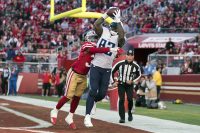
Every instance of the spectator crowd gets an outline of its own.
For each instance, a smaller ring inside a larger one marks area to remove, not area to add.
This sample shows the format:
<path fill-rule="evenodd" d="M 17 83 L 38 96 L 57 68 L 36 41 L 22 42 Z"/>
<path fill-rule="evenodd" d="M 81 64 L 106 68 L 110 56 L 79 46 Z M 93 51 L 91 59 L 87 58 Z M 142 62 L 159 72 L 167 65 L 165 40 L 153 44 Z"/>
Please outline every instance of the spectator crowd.
<path fill-rule="evenodd" d="M 46 62 L 50 60 L 49 59 L 37 57 L 24 57 L 22 53 L 38 53 L 45 52 L 49 53 L 59 47 L 65 47 L 68 51 L 63 55 L 66 55 L 71 52 L 77 51 L 80 46 L 80 41 L 83 40 L 83 34 L 89 29 L 93 28 L 94 19 L 66 18 L 58 20 L 51 24 L 49 20 L 50 6 L 50 0 L 40 0 L 42 1 L 34 0 L 0 0 L 0 47 L 1 51 L 5 52 L 6 57 L 2 57 L 3 61 L 8 60 L 12 60 L 18 62 L 31 61 L 35 62 L 39 60 Z M 150 5 L 146 4 L 142 4 L 136 7 L 134 4 L 141 0 L 87 0 L 87 7 L 88 11 L 99 12 L 103 12 L 112 6 L 117 6 L 122 10 L 133 6 L 133 12 L 132 10 L 123 15 L 124 28 L 126 32 L 147 33 L 152 32 L 156 33 L 179 32 L 199 32 L 199 28 L 200 16 L 199 12 L 200 8 L 200 2 L 197 0 L 156 0 Z M 56 14 L 71 10 L 81 6 L 81 0 L 55 0 L 55 14 Z M 185 47 L 176 47 L 171 51 L 167 51 L 171 54 L 187 54 L 189 57 L 196 54 L 200 54 L 199 37 L 197 37 L 197 41 L 198 45 Z M 188 62 L 184 61 L 184 66 L 191 66 Z M 200 58 L 193 60 L 194 63 Z M 196 68 L 196 65 L 191 65 Z"/>
<path fill-rule="evenodd" d="M 149 5 L 144 4 L 142 5 L 138 8 L 133 11 L 133 15 L 129 14 L 127 19 L 130 26 L 136 30 L 135 32 L 138 33 L 138 32 L 147 33 L 151 32 L 154 33 L 175 33 L 188 32 L 192 33 L 195 32 L 199 32 L 200 20 L 200 16 L 199 12 L 200 8 L 200 2 L 197 0 L 156 0 L 153 4 Z"/>

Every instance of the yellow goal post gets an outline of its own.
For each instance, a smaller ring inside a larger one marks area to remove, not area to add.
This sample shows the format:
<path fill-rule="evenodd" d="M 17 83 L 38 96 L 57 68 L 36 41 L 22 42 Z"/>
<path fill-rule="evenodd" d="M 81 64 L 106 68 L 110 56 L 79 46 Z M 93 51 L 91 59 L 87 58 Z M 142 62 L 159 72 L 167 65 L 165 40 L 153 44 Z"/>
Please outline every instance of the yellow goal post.
<path fill-rule="evenodd" d="M 86 4 L 86 0 L 82 0 L 82 3 L 80 8 L 78 8 L 68 11 L 55 15 L 55 0 L 51 0 L 50 3 L 51 4 L 50 11 L 50 22 L 54 22 L 56 20 L 61 19 L 66 17 L 79 18 L 99 18 L 103 15 L 102 13 L 92 12 L 87 12 L 86 9 L 87 11 Z M 106 20 L 106 22 L 110 23 L 113 22 L 113 19 L 109 17 Z"/>

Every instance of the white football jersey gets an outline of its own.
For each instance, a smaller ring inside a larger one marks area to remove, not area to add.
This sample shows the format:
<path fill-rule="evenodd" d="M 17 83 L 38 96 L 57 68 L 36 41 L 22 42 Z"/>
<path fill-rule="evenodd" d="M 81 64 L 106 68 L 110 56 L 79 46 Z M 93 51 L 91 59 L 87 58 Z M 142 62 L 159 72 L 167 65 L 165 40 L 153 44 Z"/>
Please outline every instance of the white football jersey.
<path fill-rule="evenodd" d="M 107 53 L 96 53 L 94 59 L 92 60 L 92 64 L 96 66 L 98 66 L 102 68 L 112 68 L 112 64 L 115 57 L 117 53 L 109 52 Z M 106 47 L 113 48 L 118 47 L 118 35 L 112 36 L 111 35 L 111 34 L 108 28 L 103 27 L 103 32 L 100 38 L 97 43 L 97 47 Z"/>

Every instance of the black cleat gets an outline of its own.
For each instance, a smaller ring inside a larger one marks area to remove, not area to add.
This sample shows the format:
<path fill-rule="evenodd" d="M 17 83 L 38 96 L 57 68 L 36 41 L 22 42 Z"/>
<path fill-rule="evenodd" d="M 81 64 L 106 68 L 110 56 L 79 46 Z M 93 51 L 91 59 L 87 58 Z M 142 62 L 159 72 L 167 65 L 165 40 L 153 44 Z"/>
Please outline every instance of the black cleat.
<path fill-rule="evenodd" d="M 121 119 L 120 118 L 119 123 L 125 123 L 125 120 Z"/>
<path fill-rule="evenodd" d="M 133 119 L 132 113 L 129 113 L 128 117 L 128 121 L 132 121 Z"/>

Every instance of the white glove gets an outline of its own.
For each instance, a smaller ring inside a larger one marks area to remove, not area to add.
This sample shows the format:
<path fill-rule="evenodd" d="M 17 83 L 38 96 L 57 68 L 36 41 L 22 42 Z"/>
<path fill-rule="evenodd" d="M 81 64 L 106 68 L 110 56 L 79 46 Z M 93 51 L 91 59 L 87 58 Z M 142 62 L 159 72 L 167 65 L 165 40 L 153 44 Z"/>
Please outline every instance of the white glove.
<path fill-rule="evenodd" d="M 116 52 L 120 49 L 117 47 L 113 48 L 110 48 L 110 52 Z"/>
<path fill-rule="evenodd" d="M 122 22 L 120 21 L 121 15 L 121 14 L 120 10 L 117 10 L 113 13 L 114 17 L 114 21 L 117 22 Z"/>

